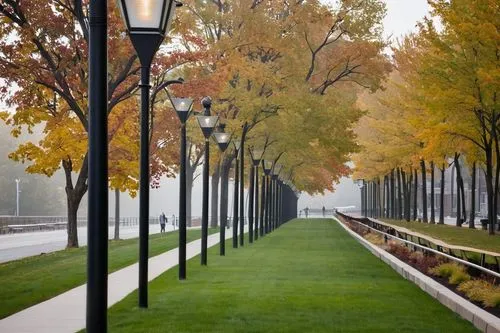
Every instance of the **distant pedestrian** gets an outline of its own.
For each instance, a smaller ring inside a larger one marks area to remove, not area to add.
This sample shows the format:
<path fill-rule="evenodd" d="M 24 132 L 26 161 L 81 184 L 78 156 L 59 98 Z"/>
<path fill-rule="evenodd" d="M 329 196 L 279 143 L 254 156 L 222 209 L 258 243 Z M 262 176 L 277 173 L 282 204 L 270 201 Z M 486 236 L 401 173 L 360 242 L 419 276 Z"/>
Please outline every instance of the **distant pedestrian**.
<path fill-rule="evenodd" d="M 309 208 L 307 207 L 304 209 L 305 217 L 308 218 L 309 212 Z"/>
<path fill-rule="evenodd" d="M 302 214 L 302 210 L 299 210 L 299 218 L 300 218 Z"/>
<path fill-rule="evenodd" d="M 166 217 L 164 213 L 162 212 L 159 218 L 161 230 L 160 231 L 161 233 L 165 232 Z"/>
<path fill-rule="evenodd" d="M 324 205 L 322 208 L 322 214 L 324 218 L 325 216 L 326 210 Z"/>

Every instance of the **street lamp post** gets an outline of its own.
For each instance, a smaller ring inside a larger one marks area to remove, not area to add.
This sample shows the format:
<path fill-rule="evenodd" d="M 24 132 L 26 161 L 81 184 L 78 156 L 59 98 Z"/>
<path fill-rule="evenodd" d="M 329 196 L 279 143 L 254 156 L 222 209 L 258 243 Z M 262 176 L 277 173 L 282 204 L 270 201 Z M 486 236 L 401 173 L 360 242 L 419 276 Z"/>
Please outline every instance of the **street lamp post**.
<path fill-rule="evenodd" d="M 231 136 L 227 133 L 214 133 L 213 135 L 218 145 L 220 150 L 224 153 L 228 147 L 231 140 Z M 226 225 L 224 224 L 228 221 L 223 221 L 221 218 L 220 225 L 220 244 L 219 242 L 220 249 L 220 254 L 221 256 L 225 256 L 225 231 Z"/>
<path fill-rule="evenodd" d="M 239 226 L 240 232 L 239 236 L 240 246 L 244 246 L 244 227 L 245 223 L 244 210 L 244 163 L 245 153 L 244 149 L 245 143 L 245 134 L 242 134 L 240 144 L 240 184 L 239 203 L 240 217 Z"/>
<path fill-rule="evenodd" d="M 149 163 L 149 120 L 150 98 L 150 70 L 153 59 L 163 40 L 175 13 L 175 8 L 181 4 L 173 0 L 138 0 L 134 1 L 128 0 L 119 0 L 119 6 L 132 43 L 138 56 L 141 66 L 141 81 L 139 85 L 141 92 L 141 109 L 140 124 L 141 128 L 140 139 L 140 170 L 139 191 L 140 195 L 139 212 L 139 306 L 145 309 L 148 305 L 147 285 L 148 281 L 148 249 L 149 227 L 149 188 L 150 184 Z"/>
<path fill-rule="evenodd" d="M 266 196 L 265 198 L 266 190 L 266 175 L 263 173 L 261 177 L 261 183 L 260 206 L 260 219 L 259 217 L 260 222 L 259 231 L 260 237 L 264 237 L 264 219 Z"/>
<path fill-rule="evenodd" d="M 178 274 L 179 280 L 186 280 L 186 157 L 186 123 L 192 112 L 193 100 L 189 98 L 173 98 L 169 95 L 170 100 L 173 107 L 176 112 L 181 123 L 181 133 L 180 156 L 180 171 L 179 202 L 179 269 Z"/>
<path fill-rule="evenodd" d="M 209 144 L 209 140 L 218 121 L 219 117 L 210 115 L 210 112 L 212 101 L 210 97 L 206 97 L 201 101 L 204 108 L 204 114 L 196 117 L 199 125 L 205 138 L 205 146 L 203 172 L 203 191 L 202 214 L 202 231 L 201 254 L 201 265 L 207 265 L 207 250 L 208 228 L 208 217 L 209 195 Z"/>
<path fill-rule="evenodd" d="M 253 148 L 249 148 L 250 156 L 253 164 L 250 169 L 249 197 L 248 215 L 249 221 L 249 243 L 253 243 L 254 233 L 253 227 L 254 227 L 254 197 L 255 199 L 255 203 L 258 207 L 258 196 L 254 192 L 258 193 L 258 167 L 260 163 L 264 150 L 254 150 Z M 255 229 L 257 231 L 258 227 L 257 223 L 258 219 L 258 215 L 256 213 L 255 218 L 256 218 Z M 255 180 L 256 170 L 257 172 L 257 186 Z M 254 235 L 258 235 L 256 231 Z"/>
<path fill-rule="evenodd" d="M 270 215 L 271 201 L 271 181 L 270 176 L 273 164 L 273 162 L 268 160 L 263 160 L 262 163 L 263 168 L 265 177 L 263 185 L 266 189 L 264 197 L 265 197 L 265 202 L 263 202 L 265 212 L 264 217 L 265 221 L 264 222 L 264 234 L 268 234 L 270 231 L 270 221 L 271 213 Z"/>
<path fill-rule="evenodd" d="M 238 248 L 238 215 L 239 209 L 238 211 L 239 185 L 239 158 L 238 158 L 241 145 L 241 140 L 233 140 L 233 142 L 235 153 L 234 183 L 233 218 L 233 248 Z"/>
<path fill-rule="evenodd" d="M 282 183 L 280 178 L 278 176 L 277 182 L 277 186 L 278 190 L 277 191 L 277 227 L 278 229 L 281 225 L 281 216 L 282 190 Z"/>
<path fill-rule="evenodd" d="M 281 164 L 275 164 L 272 171 L 272 178 L 271 176 L 272 182 L 272 230 L 276 229 L 278 222 L 278 216 L 277 212 L 278 208 L 278 177 L 282 167 Z"/>
<path fill-rule="evenodd" d="M 88 226 L 87 230 L 88 244 L 87 267 L 86 326 L 87 332 L 107 332 L 107 305 L 108 245 L 108 164 L 107 110 L 107 1 L 90 0 L 89 5 L 89 45 L 88 103 L 89 112 L 88 147 Z"/>

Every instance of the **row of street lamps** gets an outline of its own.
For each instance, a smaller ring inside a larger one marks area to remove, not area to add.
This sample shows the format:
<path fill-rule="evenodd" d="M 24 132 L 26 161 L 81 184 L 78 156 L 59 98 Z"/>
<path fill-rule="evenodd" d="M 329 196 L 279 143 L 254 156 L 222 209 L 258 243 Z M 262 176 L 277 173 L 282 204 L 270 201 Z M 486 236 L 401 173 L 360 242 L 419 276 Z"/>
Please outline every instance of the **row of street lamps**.
<path fill-rule="evenodd" d="M 88 208 L 87 317 L 86 324 L 87 332 L 107 332 L 108 220 L 108 202 L 107 189 L 108 185 L 107 90 L 107 0 L 90 0 L 89 7 L 89 145 Z M 168 31 L 177 7 L 183 6 L 176 0 L 119 0 L 119 6 L 129 35 L 141 65 L 141 80 L 139 86 L 141 91 L 140 138 L 139 221 L 139 307 L 146 308 L 148 303 L 149 188 L 150 184 L 149 163 L 149 143 L 150 77 L 151 64 Z M 264 151 L 250 148 L 249 152 L 252 159 L 252 167 L 250 171 L 249 204 L 249 243 L 279 227 L 282 223 L 296 214 L 296 201 L 288 199 L 297 193 L 289 177 L 285 179 L 279 177 L 281 166 L 274 161 L 263 160 Z M 233 227 L 233 247 L 238 247 L 238 225 L 240 232 L 240 245 L 244 245 L 244 203 L 243 199 L 244 179 L 244 144 L 223 132 L 213 133 L 220 118 L 210 114 L 212 100 L 206 96 L 202 101 L 204 112 L 196 117 L 205 139 L 205 149 L 203 175 L 202 236 L 201 265 L 207 265 L 209 168 L 209 138 L 214 137 L 221 151 L 226 151 L 232 141 L 236 155 Z M 169 94 L 167 87 L 172 84 L 183 84 L 183 79 L 166 81 L 160 88 L 165 90 L 181 122 L 179 213 L 179 280 L 186 280 L 186 123 L 193 112 L 193 100 L 189 98 L 175 98 Z M 225 222 L 220 222 L 220 255 L 225 255 Z M 263 168 L 260 198 L 258 176 L 261 163 Z M 287 203 L 294 202 L 294 206 Z"/>

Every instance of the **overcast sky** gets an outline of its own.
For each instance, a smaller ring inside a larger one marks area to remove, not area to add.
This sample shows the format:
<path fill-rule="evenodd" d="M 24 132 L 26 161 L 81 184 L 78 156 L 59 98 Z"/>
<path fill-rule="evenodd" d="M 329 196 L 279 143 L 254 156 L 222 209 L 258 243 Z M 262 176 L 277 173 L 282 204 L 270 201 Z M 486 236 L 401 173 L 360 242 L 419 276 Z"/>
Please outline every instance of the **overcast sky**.
<path fill-rule="evenodd" d="M 384 22 L 384 27 L 386 36 L 399 37 L 409 32 L 414 31 L 416 23 L 429 13 L 429 5 L 427 4 L 427 0 L 385 0 L 387 6 L 388 12 Z"/>

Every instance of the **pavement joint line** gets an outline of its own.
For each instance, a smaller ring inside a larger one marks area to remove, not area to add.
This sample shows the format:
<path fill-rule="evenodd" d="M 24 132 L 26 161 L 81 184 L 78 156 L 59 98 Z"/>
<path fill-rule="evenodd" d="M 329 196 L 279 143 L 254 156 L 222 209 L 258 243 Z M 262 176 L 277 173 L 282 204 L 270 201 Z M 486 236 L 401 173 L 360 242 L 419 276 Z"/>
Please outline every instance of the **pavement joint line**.
<path fill-rule="evenodd" d="M 19 333 L 64 333 L 75 332 L 85 328 L 86 318 L 86 284 L 83 284 L 50 299 L 20 311 L 10 316 L 0 320 L 0 332 Z M 138 264 L 137 262 L 108 275 L 108 308 L 119 302 L 138 288 Z M 166 271 L 178 265 L 178 247 L 149 259 L 148 281 L 150 282 Z M 187 261 L 201 253 L 201 238 L 187 244 L 186 252 Z M 208 236 L 207 247 L 209 248 L 219 243 L 220 233 L 215 233 Z M 232 238 L 232 232 L 226 231 L 226 240 Z M 246 225 L 245 233 L 249 230 Z"/>

